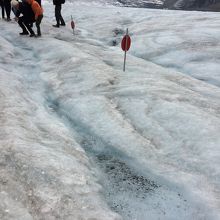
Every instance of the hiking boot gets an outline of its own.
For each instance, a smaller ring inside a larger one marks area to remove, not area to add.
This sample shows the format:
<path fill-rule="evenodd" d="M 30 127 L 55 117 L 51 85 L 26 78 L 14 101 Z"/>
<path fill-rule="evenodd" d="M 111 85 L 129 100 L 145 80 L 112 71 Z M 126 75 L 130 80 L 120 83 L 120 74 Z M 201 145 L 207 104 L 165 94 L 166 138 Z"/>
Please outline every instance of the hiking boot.
<path fill-rule="evenodd" d="M 31 37 L 36 37 L 35 33 L 31 33 L 30 36 Z"/>
<path fill-rule="evenodd" d="M 18 34 L 22 35 L 28 35 L 29 33 L 25 31 L 24 31 Z"/>
<path fill-rule="evenodd" d="M 65 26 L 66 24 L 65 23 L 61 23 L 60 26 Z"/>
<path fill-rule="evenodd" d="M 37 33 L 37 37 L 40 37 L 41 36 L 41 32 L 40 28 L 38 28 Z"/>
<path fill-rule="evenodd" d="M 59 25 L 57 24 L 55 25 L 51 25 L 54 27 L 59 28 Z"/>

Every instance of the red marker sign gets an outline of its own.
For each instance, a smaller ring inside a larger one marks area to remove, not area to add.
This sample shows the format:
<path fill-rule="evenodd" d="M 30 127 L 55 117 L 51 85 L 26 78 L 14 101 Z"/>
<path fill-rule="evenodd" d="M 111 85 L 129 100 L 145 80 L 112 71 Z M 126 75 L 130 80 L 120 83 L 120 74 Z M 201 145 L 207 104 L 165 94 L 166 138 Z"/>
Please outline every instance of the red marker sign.
<path fill-rule="evenodd" d="M 123 51 L 128 51 L 130 48 L 131 44 L 131 40 L 130 36 L 126 34 L 123 38 L 121 42 L 121 47 Z"/>
<path fill-rule="evenodd" d="M 74 29 L 75 28 L 75 24 L 74 21 L 71 21 L 71 28 Z"/>
<path fill-rule="evenodd" d="M 126 54 L 129 49 L 130 49 L 131 43 L 131 39 L 129 35 L 128 34 L 128 28 L 126 31 L 126 34 L 123 38 L 121 42 L 121 47 L 124 52 L 125 50 L 124 57 L 124 62 L 123 71 L 125 71 L 126 58 Z"/>
<path fill-rule="evenodd" d="M 71 28 L 73 29 L 73 33 L 74 35 L 75 24 L 73 20 L 72 15 L 71 16 Z"/>
<path fill-rule="evenodd" d="M 71 27 L 74 31 L 75 27 L 75 24 L 73 20 L 71 22 Z"/>

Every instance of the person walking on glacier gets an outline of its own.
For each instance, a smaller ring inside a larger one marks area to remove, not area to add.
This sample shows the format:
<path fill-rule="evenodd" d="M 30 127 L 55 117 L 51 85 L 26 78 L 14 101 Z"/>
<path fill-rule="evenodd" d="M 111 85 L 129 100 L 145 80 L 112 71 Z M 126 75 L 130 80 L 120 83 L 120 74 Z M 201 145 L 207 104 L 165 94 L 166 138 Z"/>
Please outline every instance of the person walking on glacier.
<path fill-rule="evenodd" d="M 4 0 L 0 0 L 0 4 L 2 11 L 2 19 L 6 18 L 5 17 L 4 3 Z"/>
<path fill-rule="evenodd" d="M 53 4 L 55 5 L 55 12 L 56 24 L 52 26 L 58 28 L 61 26 L 59 25 L 64 26 L 65 26 L 65 22 L 61 14 L 62 4 L 66 3 L 65 2 L 65 0 L 53 0 Z"/>
<path fill-rule="evenodd" d="M 7 19 L 5 20 L 10 21 L 11 21 L 10 15 L 11 13 L 11 2 L 10 4 L 11 0 L 0 0 L 0 5 L 2 9 L 2 18 L 5 19 L 5 11 L 6 13 Z"/>

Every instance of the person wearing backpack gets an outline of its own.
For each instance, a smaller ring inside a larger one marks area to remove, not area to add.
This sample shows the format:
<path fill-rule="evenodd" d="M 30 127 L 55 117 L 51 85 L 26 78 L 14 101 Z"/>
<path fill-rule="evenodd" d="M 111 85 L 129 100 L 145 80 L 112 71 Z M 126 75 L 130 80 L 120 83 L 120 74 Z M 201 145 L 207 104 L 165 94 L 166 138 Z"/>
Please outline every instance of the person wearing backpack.
<path fill-rule="evenodd" d="M 65 26 L 65 22 L 61 14 L 62 4 L 66 3 L 65 2 L 65 0 L 53 0 L 53 4 L 55 5 L 55 12 L 56 24 L 52 26 L 58 28 L 61 26 L 59 25 L 64 26 Z"/>
<path fill-rule="evenodd" d="M 37 29 L 37 36 L 39 37 L 41 36 L 41 32 L 40 25 L 43 18 L 43 10 L 42 8 L 37 1 L 33 0 L 25 0 L 31 7 L 34 13 L 36 27 Z"/>

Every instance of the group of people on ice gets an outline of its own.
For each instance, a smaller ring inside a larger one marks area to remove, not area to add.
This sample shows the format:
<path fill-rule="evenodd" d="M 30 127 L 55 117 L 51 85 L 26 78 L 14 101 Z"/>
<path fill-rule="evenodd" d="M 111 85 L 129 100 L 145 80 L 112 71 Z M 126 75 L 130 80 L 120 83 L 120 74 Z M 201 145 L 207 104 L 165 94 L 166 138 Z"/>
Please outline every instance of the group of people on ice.
<path fill-rule="evenodd" d="M 22 35 L 28 35 L 31 37 L 40 37 L 41 35 L 41 30 L 40 25 L 43 18 L 43 9 L 41 5 L 41 0 L 0 0 L 0 5 L 2 9 L 2 18 L 6 20 L 7 21 L 11 21 L 11 11 L 13 11 L 15 18 L 22 30 L 23 31 L 19 34 Z M 65 2 L 65 0 L 53 0 L 53 4 L 55 5 L 55 12 L 56 24 L 52 26 L 58 28 L 61 26 L 65 26 L 65 22 L 61 14 L 61 10 L 62 6 Z M 36 24 L 37 34 L 33 31 L 33 23 L 35 23 Z M 5 11 L 6 13 L 6 18 L 5 15 Z"/>

